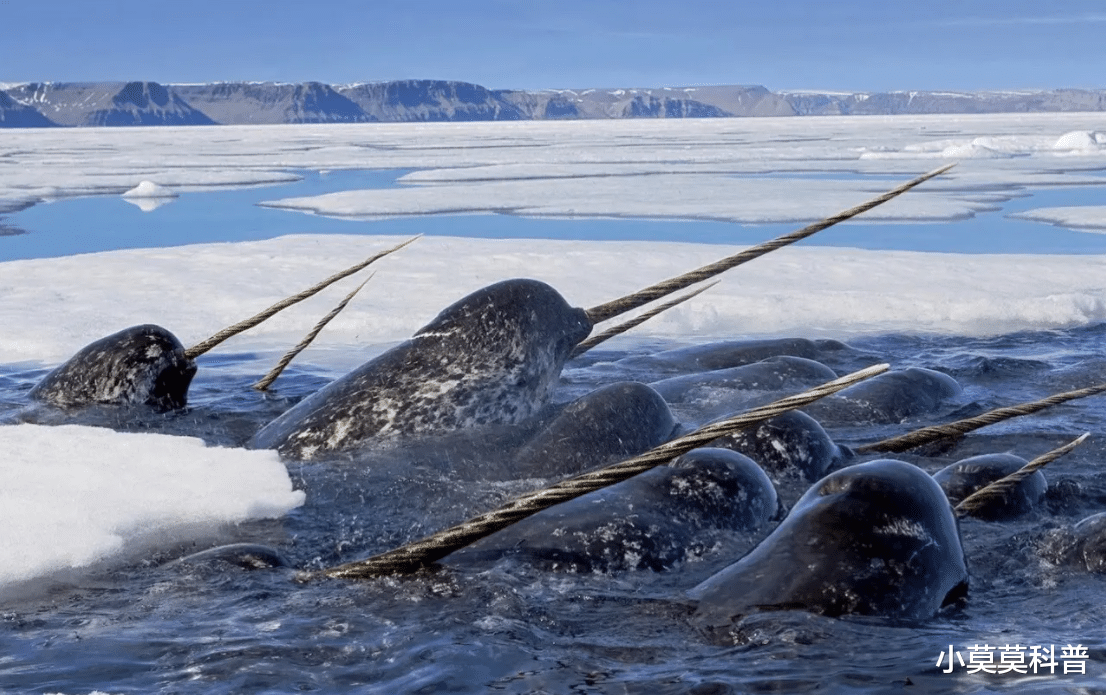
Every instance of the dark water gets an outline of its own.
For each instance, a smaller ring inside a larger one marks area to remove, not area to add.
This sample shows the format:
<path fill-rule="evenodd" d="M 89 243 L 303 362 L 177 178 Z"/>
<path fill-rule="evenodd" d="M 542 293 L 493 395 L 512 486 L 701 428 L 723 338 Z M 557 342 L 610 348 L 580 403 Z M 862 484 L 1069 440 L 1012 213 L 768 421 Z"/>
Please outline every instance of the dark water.
<path fill-rule="evenodd" d="M 281 520 L 244 524 L 202 544 L 150 549 L 120 565 L 56 581 L 33 595 L 0 604 L 0 690 L 5 692 L 216 693 L 271 692 L 462 693 L 997 692 L 1105 692 L 1106 683 L 1106 579 L 1074 564 L 1046 561 L 1047 538 L 1089 514 L 1106 510 L 1106 399 L 1098 396 L 979 431 L 937 453 L 899 456 L 932 471 L 969 454 L 1010 451 L 1029 459 L 1089 430 L 1092 439 L 1045 470 L 1051 487 L 1042 510 L 1020 521 L 993 524 L 969 519 L 960 526 L 972 578 L 966 606 L 922 623 L 900 624 L 872 618 L 828 618 L 799 611 L 752 614 L 741 621 L 725 643 L 711 641 L 691 627 L 683 592 L 736 559 L 765 534 L 718 533 L 708 551 L 661 572 L 569 573 L 538 569 L 514 560 L 481 567 L 453 566 L 422 577 L 355 583 L 336 581 L 296 583 L 292 569 L 246 570 L 215 565 L 173 566 L 170 561 L 213 544 L 244 541 L 273 545 L 297 568 L 318 568 L 376 553 L 438 529 L 547 482 L 510 476 L 510 451 L 469 441 L 387 450 L 341 460 L 288 464 L 295 485 L 307 491 L 307 503 Z M 884 336 L 853 341 L 850 349 L 818 356 L 840 374 L 877 361 L 937 369 L 956 377 L 965 391 L 932 412 L 895 424 L 824 420 L 838 443 L 861 444 L 929 424 L 1098 382 L 1106 372 L 1106 324 L 1069 330 L 1023 333 L 985 339 Z M 79 420 L 123 429 L 199 435 L 213 444 L 240 445 L 263 423 L 328 378 L 302 366 L 281 380 L 272 396 L 255 395 L 244 372 L 264 373 L 268 366 L 246 354 L 203 357 L 188 411 L 166 415 L 107 410 L 81 415 Z M 1024 676 L 944 674 L 934 664 L 950 646 L 963 653 L 975 645 L 1084 645 L 1086 674 Z M 669 346 L 654 342 L 590 353 L 564 370 L 562 401 L 616 379 L 653 380 L 689 369 L 642 358 Z M 0 367 L 0 420 L 69 421 L 68 415 L 24 411 L 26 389 L 42 374 Z M 718 400 L 680 406 L 676 412 L 685 424 L 695 425 Z M 779 491 L 789 505 L 803 492 L 797 483 Z"/>
<path fill-rule="evenodd" d="M 94 196 L 41 204 L 0 219 L 0 261 L 53 257 L 130 248 L 168 247 L 194 243 L 262 240 L 290 234 L 444 235 L 460 237 L 594 240 L 677 241 L 719 244 L 752 244 L 793 230 L 797 224 L 744 225 L 706 220 L 572 219 L 529 218 L 506 215 L 452 215 L 405 217 L 368 221 L 335 219 L 257 206 L 262 201 L 348 190 L 395 187 L 405 171 L 336 171 L 327 172 L 295 171 L 302 179 L 293 183 L 242 189 L 188 193 L 150 212 L 143 212 L 119 196 Z M 966 221 L 918 224 L 846 223 L 799 243 L 880 250 L 904 250 L 963 253 L 1106 254 L 1106 234 L 1088 233 L 1007 217 L 1009 213 L 1040 207 L 1100 205 L 1106 196 L 1104 185 L 1003 191 L 1010 198 Z M 857 174 L 837 173 L 832 178 L 859 178 Z"/>

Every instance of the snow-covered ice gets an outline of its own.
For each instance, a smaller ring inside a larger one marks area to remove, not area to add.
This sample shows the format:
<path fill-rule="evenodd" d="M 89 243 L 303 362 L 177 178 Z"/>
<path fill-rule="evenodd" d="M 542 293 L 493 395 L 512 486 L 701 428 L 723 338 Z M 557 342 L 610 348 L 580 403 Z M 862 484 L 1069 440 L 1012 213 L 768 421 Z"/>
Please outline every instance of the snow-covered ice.
<path fill-rule="evenodd" d="M 173 198 L 178 196 L 171 189 L 148 180 L 143 180 L 138 185 L 122 194 L 123 198 Z"/>
<path fill-rule="evenodd" d="M 1011 218 L 1023 219 L 1047 223 L 1063 227 L 1102 233 L 1106 233 L 1106 206 L 1068 206 L 1066 207 L 1056 207 L 1040 208 L 1009 214 Z"/>
<path fill-rule="evenodd" d="M 704 219 L 746 223 L 798 222 L 819 219 L 873 196 L 873 181 L 748 178 L 723 177 L 714 175 L 657 173 L 649 175 L 636 174 L 631 186 L 625 178 L 609 176 L 495 180 L 385 189 L 338 192 L 310 197 L 281 199 L 264 205 L 327 215 L 369 219 L 382 217 L 439 214 L 507 212 L 518 215 L 557 217 L 638 217 L 646 210 L 649 218 Z M 966 195 L 919 191 L 917 195 L 899 197 L 865 216 L 869 221 L 888 220 L 936 221 L 962 219 L 989 206 Z M 884 188 L 893 188 L 898 182 L 889 178 Z"/>
<path fill-rule="evenodd" d="M 1074 150 L 1097 151 L 1106 148 L 1106 133 L 1094 131 L 1080 130 L 1066 133 L 1056 140 L 1053 146 L 1055 150 Z"/>
<path fill-rule="evenodd" d="M 0 427 L 0 524 L 5 530 L 0 537 L 0 586 L 25 582 L 65 569 L 87 567 L 115 555 L 146 547 L 162 546 L 215 531 L 219 525 L 260 518 L 278 517 L 303 503 L 305 493 L 293 490 L 286 471 L 274 452 L 208 448 L 199 439 L 143 433 L 118 433 L 106 429 L 71 425 L 54 427 L 23 424 Z"/>
<path fill-rule="evenodd" d="M 698 340 L 714 337 L 792 335 L 847 337 L 882 332 L 990 335 L 1020 330 L 1081 325 L 1106 319 L 1106 256 L 975 255 L 872 251 L 821 247 L 793 247 L 775 252 L 727 273 L 719 286 L 636 329 L 632 335 Z M 356 261 L 403 240 L 397 237 L 299 235 L 257 242 L 124 251 L 4 263 L 0 275 L 0 323 L 9 329 L 0 346 L 0 363 L 56 364 L 103 334 L 148 321 L 167 327 L 189 346 Z M 482 286 L 510 277 L 531 277 L 551 283 L 575 306 L 592 306 L 738 251 L 740 247 L 664 242 L 610 242 L 472 239 L 426 237 L 375 264 L 376 276 L 299 360 L 345 369 L 407 337 L 453 301 Z M 282 352 L 292 345 L 358 281 L 355 276 L 217 348 L 220 352 Z"/>
<path fill-rule="evenodd" d="M 452 208 L 495 211 L 521 202 L 547 215 L 600 214 L 576 179 L 585 177 L 608 202 L 619 202 L 610 189 L 621 188 L 634 205 L 623 204 L 605 214 L 650 217 L 673 215 L 704 216 L 696 207 L 707 196 L 694 193 L 701 185 L 725 200 L 711 200 L 711 214 L 728 219 L 787 220 L 816 217 L 853 203 L 853 185 L 834 182 L 821 198 L 805 205 L 802 193 L 811 176 L 847 179 L 855 174 L 901 176 L 921 173 L 970 150 L 995 155 L 966 161 L 940 183 L 900 209 L 902 217 L 915 217 L 924 200 L 933 207 L 923 218 L 957 219 L 980 188 L 1101 183 L 1083 170 L 1106 162 L 1106 147 L 1056 148 L 1068 133 L 1095 140 L 1102 126 L 1101 114 L 1062 113 L 985 115 L 586 121 L 294 125 L 205 128 L 83 129 L 32 129 L 0 133 L 0 210 L 67 196 L 123 192 L 149 179 L 180 193 L 217 186 L 250 185 L 295 180 L 294 169 L 377 169 L 416 170 L 406 181 L 433 186 Z M 348 199 L 333 214 L 420 214 L 414 203 L 441 207 L 429 197 L 399 198 L 398 212 L 376 210 Z M 744 189 L 738 179 L 770 174 L 778 189 L 767 212 L 760 188 Z M 330 212 L 321 205 L 302 200 L 295 203 L 304 210 Z M 691 176 L 684 184 L 670 177 L 657 186 L 651 176 Z M 462 197 L 450 187 L 475 184 L 474 177 L 489 185 L 466 188 Z M 505 181 L 512 200 L 499 200 Z M 743 206 L 752 202 L 759 208 L 747 214 Z M 371 191 L 368 198 L 376 202 L 383 193 Z"/>
<path fill-rule="evenodd" d="M 122 194 L 123 199 L 136 206 L 143 212 L 150 212 L 163 206 L 178 197 L 176 193 L 170 189 L 149 180 L 145 180 Z"/>

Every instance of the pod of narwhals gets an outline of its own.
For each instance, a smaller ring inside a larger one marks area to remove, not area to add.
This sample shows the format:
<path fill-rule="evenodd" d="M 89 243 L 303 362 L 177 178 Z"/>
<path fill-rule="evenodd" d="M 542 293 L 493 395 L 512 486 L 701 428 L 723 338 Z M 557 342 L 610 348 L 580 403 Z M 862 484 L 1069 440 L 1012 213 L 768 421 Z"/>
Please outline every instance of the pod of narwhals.
<path fill-rule="evenodd" d="M 822 425 L 898 422 L 938 412 L 961 394 L 960 385 L 945 373 L 913 367 L 883 374 L 806 408 L 712 443 L 635 478 L 541 512 L 452 555 L 446 563 L 460 567 L 509 559 L 561 570 L 592 571 L 661 570 L 709 553 L 713 534 L 762 534 L 775 519 L 784 519 L 746 555 L 691 590 L 696 623 L 713 630 L 752 610 L 790 608 L 835 615 L 859 614 L 912 619 L 928 617 L 965 596 L 969 575 L 951 502 L 1019 466 L 1021 459 L 1008 455 L 978 457 L 952 465 L 934 478 L 912 463 L 886 459 L 857 463 L 852 450 L 834 443 Z M 793 339 L 716 343 L 587 367 L 616 374 L 623 368 L 657 376 L 655 383 L 615 382 L 560 407 L 554 404 L 562 369 L 574 348 L 592 330 L 589 312 L 569 305 L 551 286 L 532 280 L 509 280 L 482 289 L 448 307 L 413 337 L 301 401 L 254 435 L 247 446 L 276 449 L 292 459 L 317 459 L 394 441 L 490 426 L 519 426 L 529 433 L 512 454 L 518 477 L 564 477 L 643 452 L 678 435 L 681 407 L 698 399 L 724 404 L 726 413 L 831 379 L 841 370 L 876 362 L 873 356 L 836 341 Z M 89 346 L 30 392 L 34 398 L 66 408 L 88 402 L 147 403 L 159 408 L 180 407 L 195 367 L 171 333 L 140 326 Z M 1092 517 L 1071 531 L 1084 565 L 1096 572 L 1106 566 L 1106 523 Z M 1033 512 L 1046 487 L 1039 473 L 981 517 L 999 520 Z M 224 562 L 239 566 L 280 566 L 280 554 L 248 546 L 192 557 L 190 563 Z M 123 368 L 137 357 L 117 358 L 110 351 L 136 343 L 149 361 L 139 370 Z M 140 382 L 113 378 L 125 371 L 142 374 Z M 784 503 L 798 499 L 784 516 Z"/>

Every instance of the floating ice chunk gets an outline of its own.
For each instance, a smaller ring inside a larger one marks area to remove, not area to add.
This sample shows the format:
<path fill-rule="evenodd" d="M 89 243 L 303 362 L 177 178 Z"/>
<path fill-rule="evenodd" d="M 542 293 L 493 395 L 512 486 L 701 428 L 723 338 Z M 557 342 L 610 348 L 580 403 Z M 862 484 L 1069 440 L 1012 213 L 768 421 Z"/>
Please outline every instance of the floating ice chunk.
<path fill-rule="evenodd" d="M 156 198 L 174 198 L 178 195 L 168 188 L 148 180 L 144 180 L 135 187 L 121 194 L 125 198 Z"/>
<path fill-rule="evenodd" d="M 258 518 L 278 517 L 304 503 L 304 492 L 294 490 L 286 471 L 274 452 L 206 447 L 200 439 L 144 433 L 120 433 L 101 428 L 70 425 L 55 427 L 22 424 L 0 427 L 0 528 L 0 586 L 33 580 L 142 551 L 152 545 L 178 542 L 212 533 L 220 525 Z"/>
<path fill-rule="evenodd" d="M 122 194 L 123 199 L 136 206 L 143 212 L 150 212 L 170 202 L 176 198 L 177 194 L 170 189 L 145 179 L 135 187 Z"/>
<path fill-rule="evenodd" d="M 1014 157 L 1017 153 L 999 148 L 1003 147 L 992 138 L 984 137 L 973 139 L 970 143 L 947 146 L 941 153 L 941 158 L 960 159 L 971 158 L 976 159 L 985 158 L 989 159 Z"/>
<path fill-rule="evenodd" d="M 1086 130 L 1077 130 L 1068 132 L 1061 136 L 1053 145 L 1053 149 L 1060 150 L 1085 150 L 1096 151 L 1102 148 L 1106 143 L 1106 133 Z"/>
<path fill-rule="evenodd" d="M 1058 207 L 1038 208 L 1010 214 L 1009 217 L 1047 223 L 1053 225 L 1077 230 L 1101 233 L 1106 233 L 1106 206 L 1071 206 L 1069 207 Z"/>
<path fill-rule="evenodd" d="M 424 185 L 382 189 L 348 190 L 306 197 L 286 198 L 261 202 L 260 206 L 299 211 L 326 216 L 371 219 L 405 216 L 475 213 L 502 213 L 538 217 L 621 217 L 722 220 L 750 224 L 812 221 L 847 208 L 871 196 L 872 182 L 858 179 L 823 180 L 795 177 L 729 177 L 698 173 L 636 175 L 628 171 L 620 176 L 545 177 L 532 168 L 532 178 L 509 178 L 526 174 L 526 169 L 514 168 L 495 172 L 508 177 L 476 180 L 449 181 L 435 175 L 406 178 Z M 926 221 L 963 219 L 986 207 L 959 196 L 932 190 L 924 196 L 903 196 L 865 215 L 864 220 Z"/>

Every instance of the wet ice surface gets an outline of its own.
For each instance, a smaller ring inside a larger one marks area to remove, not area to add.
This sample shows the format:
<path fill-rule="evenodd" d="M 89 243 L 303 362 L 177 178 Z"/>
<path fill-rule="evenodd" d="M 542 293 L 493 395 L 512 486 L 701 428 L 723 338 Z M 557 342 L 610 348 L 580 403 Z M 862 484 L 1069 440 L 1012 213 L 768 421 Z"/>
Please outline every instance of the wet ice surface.
<path fill-rule="evenodd" d="M 1087 430 L 1093 439 L 1045 470 L 1051 489 L 1044 510 L 1026 519 L 1002 524 L 967 520 L 961 524 L 973 585 L 965 608 L 916 625 L 862 618 L 831 619 L 800 612 L 757 613 L 740 621 L 725 644 L 711 641 L 691 628 L 682 592 L 736 559 L 761 536 L 718 532 L 704 553 L 661 572 L 568 573 L 530 567 L 513 560 L 479 567 L 454 566 L 423 577 L 356 583 L 329 581 L 299 584 L 290 569 L 246 570 L 222 564 L 168 565 L 171 560 L 219 543 L 252 542 L 272 545 L 296 568 L 318 568 L 380 552 L 478 513 L 549 480 L 511 476 L 506 435 L 489 449 L 471 438 L 365 453 L 336 460 L 287 464 L 295 486 L 308 492 L 305 505 L 281 519 L 244 523 L 186 544 L 157 548 L 131 560 L 86 573 L 55 576 L 34 594 L 5 601 L 0 679 L 13 690 L 144 692 L 334 691 L 364 686 L 365 692 L 532 691 L 647 692 L 804 691 L 827 687 L 879 693 L 911 683 L 931 691 L 1052 692 L 1058 685 L 1103 686 L 1106 657 L 1102 577 L 1071 565 L 1049 563 L 1038 550 L 1049 530 L 1063 528 L 1106 506 L 1100 463 L 1106 450 L 1106 405 L 1093 397 L 989 428 L 931 456 L 901 455 L 932 473 L 951 461 L 979 453 L 1009 451 L 1029 459 Z M 954 376 L 965 389 L 935 412 L 890 425 L 826 424 L 838 443 L 862 444 L 918 426 L 1101 381 L 1106 323 L 1076 329 L 1018 333 L 989 338 L 882 336 L 851 340 L 852 350 L 821 355 L 839 373 L 879 360 L 940 370 Z M 297 369 L 269 398 L 250 393 L 245 372 L 265 365 L 234 355 L 203 360 L 188 411 L 121 419 L 108 408 L 76 419 L 120 429 L 200 436 L 212 444 L 236 446 L 289 402 L 317 388 L 322 378 Z M 963 652 L 976 644 L 1088 646 L 1087 675 L 1025 678 L 940 673 L 936 657 L 951 645 Z M 656 379 L 645 357 L 671 345 L 646 341 L 617 350 L 597 350 L 566 369 L 560 400 L 620 377 Z M 5 372 L 0 393 L 10 418 L 36 372 Z M 792 504 L 804 490 L 796 481 L 779 489 L 786 504 Z M 684 424 L 695 424 L 697 408 L 686 403 L 679 409 Z M 708 411 L 716 400 L 707 394 L 699 406 Z"/>

